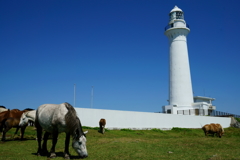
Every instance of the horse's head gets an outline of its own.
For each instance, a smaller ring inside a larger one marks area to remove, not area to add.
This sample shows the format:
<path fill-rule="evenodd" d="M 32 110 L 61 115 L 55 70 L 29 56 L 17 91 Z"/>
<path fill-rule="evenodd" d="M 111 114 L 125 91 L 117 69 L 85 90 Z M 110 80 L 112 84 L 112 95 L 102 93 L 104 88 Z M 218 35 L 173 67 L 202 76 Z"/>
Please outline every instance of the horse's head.
<path fill-rule="evenodd" d="M 73 140 L 72 146 L 76 152 L 77 152 L 80 157 L 84 158 L 88 156 L 86 145 L 86 141 L 87 141 L 85 134 L 87 134 L 88 131 L 85 131 L 84 134 L 79 137 L 78 133 L 79 135 L 79 133 L 77 130 L 75 133 L 76 135 L 74 139 Z M 78 137 L 80 138 L 75 138 Z"/>
<path fill-rule="evenodd" d="M 22 115 L 20 119 L 19 126 L 24 126 L 28 124 L 28 118 L 26 117 L 26 113 L 22 113 Z"/>

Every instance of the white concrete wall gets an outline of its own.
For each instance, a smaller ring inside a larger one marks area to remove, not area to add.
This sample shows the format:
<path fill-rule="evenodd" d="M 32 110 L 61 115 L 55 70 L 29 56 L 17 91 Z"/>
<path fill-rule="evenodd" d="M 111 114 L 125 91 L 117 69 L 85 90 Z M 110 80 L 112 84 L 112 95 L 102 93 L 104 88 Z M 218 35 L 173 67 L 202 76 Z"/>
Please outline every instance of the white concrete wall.
<path fill-rule="evenodd" d="M 201 128 L 203 125 L 211 123 L 219 123 L 225 128 L 229 127 L 231 122 L 231 118 L 221 117 L 198 116 L 184 115 L 164 114 L 160 113 L 142 112 L 127 111 L 109 110 L 98 109 L 80 108 L 75 108 L 78 115 L 81 121 L 82 126 L 99 127 L 99 120 L 102 118 L 106 119 L 106 128 L 111 129 L 119 129 L 123 128 L 136 129 L 149 129 L 153 128 L 164 129 L 171 129 L 172 127 L 189 128 Z"/>

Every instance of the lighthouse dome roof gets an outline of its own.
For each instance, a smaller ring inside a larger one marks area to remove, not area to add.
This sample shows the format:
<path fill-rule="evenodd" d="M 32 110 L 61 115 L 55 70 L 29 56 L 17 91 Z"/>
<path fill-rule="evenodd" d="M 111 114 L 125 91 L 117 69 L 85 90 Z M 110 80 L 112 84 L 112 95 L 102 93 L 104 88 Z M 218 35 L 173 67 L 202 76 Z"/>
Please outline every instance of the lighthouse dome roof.
<path fill-rule="evenodd" d="M 179 11 L 183 12 L 181 9 L 176 6 L 170 11 L 170 13 L 174 12 Z"/>

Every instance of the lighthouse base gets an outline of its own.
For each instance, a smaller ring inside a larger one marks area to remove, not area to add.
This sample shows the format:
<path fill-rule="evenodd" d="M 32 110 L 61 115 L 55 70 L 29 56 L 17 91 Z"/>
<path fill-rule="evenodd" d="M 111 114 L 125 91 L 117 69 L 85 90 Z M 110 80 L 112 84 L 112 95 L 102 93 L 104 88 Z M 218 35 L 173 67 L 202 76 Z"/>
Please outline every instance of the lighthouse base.
<path fill-rule="evenodd" d="M 189 115 L 199 115 L 203 116 L 207 115 L 211 115 L 212 111 L 216 109 L 216 107 L 211 104 L 209 104 L 205 102 L 200 102 L 196 103 L 192 103 L 192 105 L 190 106 L 183 106 L 171 105 L 167 105 L 162 107 L 162 111 L 163 113 L 172 114 Z"/>

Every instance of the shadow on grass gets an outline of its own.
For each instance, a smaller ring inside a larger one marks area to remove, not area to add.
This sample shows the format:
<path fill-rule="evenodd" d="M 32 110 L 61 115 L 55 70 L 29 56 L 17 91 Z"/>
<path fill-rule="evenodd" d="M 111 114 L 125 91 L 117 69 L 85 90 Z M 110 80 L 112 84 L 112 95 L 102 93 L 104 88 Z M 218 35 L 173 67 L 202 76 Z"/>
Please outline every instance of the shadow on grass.
<path fill-rule="evenodd" d="M 63 157 L 64 159 L 64 153 L 62 152 L 54 152 L 56 153 L 56 157 Z M 70 159 L 84 159 L 79 156 L 70 156 Z M 48 159 L 53 159 L 49 157 L 50 155 L 50 153 L 48 153 L 47 156 L 40 156 L 42 157 L 46 157 Z M 38 156 L 37 153 L 30 153 L 33 155 Z"/>
<path fill-rule="evenodd" d="M 14 141 L 24 141 L 33 140 L 37 140 L 34 138 L 30 138 L 32 139 L 27 138 L 23 138 L 23 139 L 16 137 L 18 138 L 8 138 L 3 141 L 0 141 L 0 143 L 2 143 Z"/>

